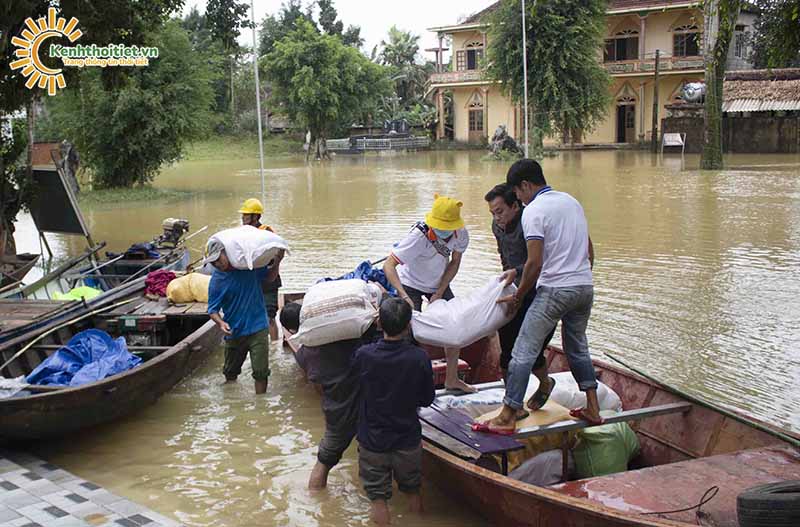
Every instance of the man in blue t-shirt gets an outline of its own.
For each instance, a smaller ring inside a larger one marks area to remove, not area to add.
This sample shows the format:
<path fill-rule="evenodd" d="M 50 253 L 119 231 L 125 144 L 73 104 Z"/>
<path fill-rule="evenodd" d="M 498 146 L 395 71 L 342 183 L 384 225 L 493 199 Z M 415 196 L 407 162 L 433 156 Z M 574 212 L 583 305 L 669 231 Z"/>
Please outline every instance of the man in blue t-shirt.
<path fill-rule="evenodd" d="M 411 512 L 422 512 L 421 485 L 421 429 L 417 412 L 418 407 L 431 406 L 435 395 L 431 362 L 426 352 L 407 341 L 412 314 L 410 304 L 398 298 L 387 298 L 380 304 L 379 319 L 385 337 L 378 342 L 360 347 L 354 354 L 353 366 L 358 375 L 361 392 L 357 436 L 359 443 L 359 474 L 371 505 L 371 518 L 379 525 L 389 524 L 388 501 L 392 494 L 392 477 L 396 480 L 400 491 L 407 494 Z"/>
<path fill-rule="evenodd" d="M 234 382 L 240 373 L 242 365 L 249 352 L 250 356 L 256 395 L 265 393 L 270 372 L 268 350 L 269 343 L 268 324 L 261 287 L 263 281 L 272 278 L 273 271 L 267 267 L 251 270 L 239 270 L 232 267 L 221 242 L 211 240 L 207 246 L 205 263 L 211 263 L 215 268 L 209 286 L 208 312 L 211 318 L 225 334 L 225 355 L 223 371 L 227 382 Z"/>

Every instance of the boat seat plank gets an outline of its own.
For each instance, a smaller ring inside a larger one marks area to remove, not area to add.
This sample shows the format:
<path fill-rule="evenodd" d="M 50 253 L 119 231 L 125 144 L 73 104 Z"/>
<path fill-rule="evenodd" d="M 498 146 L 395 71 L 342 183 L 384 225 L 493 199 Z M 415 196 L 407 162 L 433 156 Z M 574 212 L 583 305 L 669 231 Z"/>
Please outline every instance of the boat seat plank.
<path fill-rule="evenodd" d="M 443 432 L 434 427 L 421 419 L 422 435 L 424 439 L 453 454 L 467 460 L 475 461 L 481 457 L 481 453 L 473 448 Z"/>
<path fill-rule="evenodd" d="M 191 307 L 191 303 L 183 303 L 179 304 L 171 304 L 161 313 L 168 316 L 180 315 L 182 314 Z"/>
<path fill-rule="evenodd" d="M 781 481 L 800 479 L 800 452 L 786 444 L 689 460 L 624 472 L 601 477 L 574 481 L 547 487 L 564 494 L 589 500 L 630 513 L 641 513 L 676 510 L 696 505 L 707 490 L 714 486 L 720 487 L 717 495 L 702 507 L 704 518 L 703 524 L 719 527 L 738 527 L 736 498 L 743 490 L 757 485 Z M 695 524 L 695 510 L 661 516 L 667 519 Z"/>
<path fill-rule="evenodd" d="M 160 315 L 166 309 L 167 305 L 162 305 L 159 301 L 155 300 L 149 300 L 143 305 L 139 307 L 129 314 L 134 315 Z"/>
<path fill-rule="evenodd" d="M 466 445 L 482 454 L 491 454 L 507 452 L 524 448 L 523 444 L 510 437 L 484 433 L 476 432 L 471 429 L 473 418 L 457 409 L 443 409 L 435 406 L 420 409 L 419 416 L 421 420 L 454 439 Z"/>
<path fill-rule="evenodd" d="M 681 402 L 648 407 L 625 411 L 604 418 L 605 424 L 626 422 L 676 413 L 683 413 L 689 411 L 693 406 L 689 403 L 685 403 Z M 548 425 L 526 428 L 517 430 L 513 437 L 517 439 L 522 439 L 550 434 L 567 432 L 596 426 L 582 420 L 568 420 Z"/>
<path fill-rule="evenodd" d="M 188 310 L 184 313 L 187 315 L 200 315 L 207 316 L 208 305 L 204 302 L 194 302 Z"/>

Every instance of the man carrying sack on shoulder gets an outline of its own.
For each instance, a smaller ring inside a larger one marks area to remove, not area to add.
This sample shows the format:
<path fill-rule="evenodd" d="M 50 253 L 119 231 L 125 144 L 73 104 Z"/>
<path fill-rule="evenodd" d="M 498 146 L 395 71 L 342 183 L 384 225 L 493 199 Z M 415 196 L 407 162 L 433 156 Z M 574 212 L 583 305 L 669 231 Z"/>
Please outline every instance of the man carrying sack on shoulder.
<path fill-rule="evenodd" d="M 463 203 L 454 199 L 434 194 L 435 200 L 432 208 L 425 218 L 425 222 L 420 222 L 415 225 L 403 240 L 395 244 L 383 267 L 387 278 L 400 297 L 411 305 L 414 310 L 421 311 L 423 297 L 427 298 L 430 304 L 440 299 L 451 300 L 454 296 L 449 285 L 458 273 L 462 257 L 469 244 L 469 236 L 460 213 Z M 460 350 L 456 348 L 444 348 L 447 363 L 445 389 L 469 393 L 476 392 L 475 388 L 463 382 L 457 375 L 458 361 Z"/>

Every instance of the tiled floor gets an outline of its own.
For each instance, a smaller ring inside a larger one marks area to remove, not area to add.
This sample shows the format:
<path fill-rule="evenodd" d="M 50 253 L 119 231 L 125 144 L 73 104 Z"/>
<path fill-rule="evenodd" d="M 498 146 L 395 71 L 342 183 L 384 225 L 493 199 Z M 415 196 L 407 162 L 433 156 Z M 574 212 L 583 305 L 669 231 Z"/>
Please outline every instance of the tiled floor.
<path fill-rule="evenodd" d="M 179 527 L 179 523 L 114 494 L 90 482 L 83 480 L 64 470 L 24 453 L 0 450 L 0 527 Z"/>

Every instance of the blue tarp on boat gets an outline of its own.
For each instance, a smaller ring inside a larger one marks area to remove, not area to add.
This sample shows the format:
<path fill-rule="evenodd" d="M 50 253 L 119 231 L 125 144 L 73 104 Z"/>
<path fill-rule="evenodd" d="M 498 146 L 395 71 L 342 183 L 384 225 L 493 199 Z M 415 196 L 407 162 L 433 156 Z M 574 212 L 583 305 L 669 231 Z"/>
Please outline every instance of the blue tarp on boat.
<path fill-rule="evenodd" d="M 320 281 L 331 281 L 353 279 L 361 279 L 365 281 L 378 283 L 385 288 L 388 294 L 392 296 L 397 296 L 396 290 L 389 282 L 382 269 L 374 268 L 369 261 L 364 261 L 359 264 L 355 270 L 337 278 L 325 278 Z"/>
<path fill-rule="evenodd" d="M 95 329 L 88 329 L 73 336 L 67 344 L 45 360 L 25 379 L 28 384 L 77 386 L 99 380 L 133 368 L 142 362 L 141 358 L 130 354 L 123 336 L 114 340 L 107 332 Z"/>

